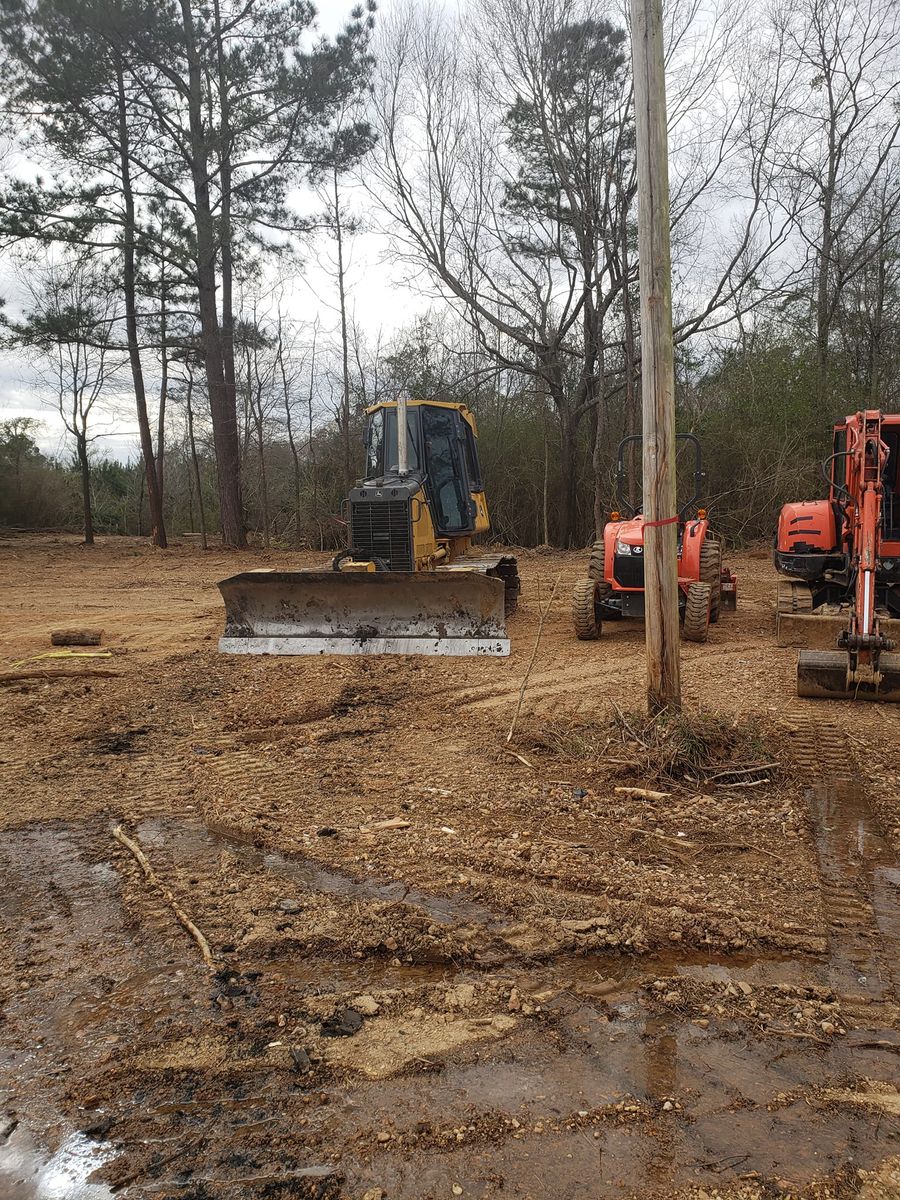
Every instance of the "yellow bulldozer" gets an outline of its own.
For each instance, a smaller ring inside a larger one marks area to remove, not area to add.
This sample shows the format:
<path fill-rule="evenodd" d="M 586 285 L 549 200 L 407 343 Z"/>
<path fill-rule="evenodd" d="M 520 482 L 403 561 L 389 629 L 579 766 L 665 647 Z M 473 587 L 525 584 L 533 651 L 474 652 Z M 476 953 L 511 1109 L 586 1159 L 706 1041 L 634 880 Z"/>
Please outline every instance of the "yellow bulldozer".
<path fill-rule="evenodd" d="M 508 555 L 479 555 L 473 552 L 475 537 L 488 532 L 490 523 L 477 449 L 477 429 L 474 417 L 465 404 L 403 398 L 366 409 L 366 475 L 345 500 L 349 544 L 334 557 L 330 570 L 252 570 L 219 582 L 226 609 L 225 632 L 218 645 L 221 652 L 295 655 L 352 654 L 509 655 L 506 618 L 515 609 L 520 588 L 516 559 Z"/>

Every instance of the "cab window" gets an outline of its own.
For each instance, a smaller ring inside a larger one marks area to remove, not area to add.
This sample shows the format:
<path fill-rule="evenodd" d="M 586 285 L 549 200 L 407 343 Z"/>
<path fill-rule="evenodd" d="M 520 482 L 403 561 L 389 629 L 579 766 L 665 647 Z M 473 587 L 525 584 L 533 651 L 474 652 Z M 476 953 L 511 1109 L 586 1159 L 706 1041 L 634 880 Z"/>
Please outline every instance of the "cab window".
<path fill-rule="evenodd" d="M 397 426 L 397 408 L 386 409 L 385 440 L 385 473 L 399 470 L 398 455 Z M 408 470 L 414 472 L 420 469 L 419 453 L 416 436 L 415 409 L 407 408 L 407 448 Z"/>
<path fill-rule="evenodd" d="M 366 444 L 366 478 L 375 478 L 383 474 L 384 414 L 384 410 L 379 409 L 371 415 L 368 426 Z"/>
<path fill-rule="evenodd" d="M 461 418 L 456 410 L 423 406 L 421 413 L 428 488 L 440 533 L 449 533 L 472 529 L 472 508 L 463 456 L 464 439 L 460 427 Z"/>
<path fill-rule="evenodd" d="M 470 487 L 472 491 L 483 491 L 483 485 L 474 434 L 469 423 L 461 417 L 465 438 L 464 447 Z"/>

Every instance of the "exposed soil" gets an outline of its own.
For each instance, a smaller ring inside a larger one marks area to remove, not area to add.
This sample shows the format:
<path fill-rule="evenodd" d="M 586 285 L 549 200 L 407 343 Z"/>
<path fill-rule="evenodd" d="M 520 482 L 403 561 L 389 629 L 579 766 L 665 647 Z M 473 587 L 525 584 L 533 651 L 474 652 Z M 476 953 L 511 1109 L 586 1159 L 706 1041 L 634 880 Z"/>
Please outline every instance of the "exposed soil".
<path fill-rule="evenodd" d="M 320 556 L 153 550 L 121 538 L 87 549 L 66 538 L 0 540 L 0 669 L 48 676 L 0 682 L 0 1198 L 87 1200 L 130 1197 L 422 1200 L 427 1197 L 624 1198 L 900 1197 L 900 757 L 900 706 L 796 699 L 795 652 L 774 646 L 774 574 L 766 554 L 738 556 L 739 610 L 723 613 L 706 646 L 682 646 L 686 724 L 678 743 L 643 726 L 643 628 L 609 621 L 598 644 L 572 636 L 567 597 L 587 555 L 521 552 L 523 590 L 509 659 L 260 658 L 217 654 L 222 615 L 215 581 L 251 565 L 319 566 Z M 103 628 L 102 660 L 45 658 L 51 629 Z M 560 576 L 512 739 L 506 742 L 546 601 Z M 160 887 L 111 833 L 117 824 L 142 847 Z M 209 970 L 171 899 L 208 940 L 215 962 Z"/>

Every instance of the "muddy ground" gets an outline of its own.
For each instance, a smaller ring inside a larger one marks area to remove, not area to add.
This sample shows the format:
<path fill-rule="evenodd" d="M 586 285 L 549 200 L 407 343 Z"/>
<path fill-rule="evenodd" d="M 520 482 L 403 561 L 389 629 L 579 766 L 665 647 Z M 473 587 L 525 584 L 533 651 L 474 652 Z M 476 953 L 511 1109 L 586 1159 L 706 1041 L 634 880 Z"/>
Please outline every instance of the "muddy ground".
<path fill-rule="evenodd" d="M 643 695 L 642 628 L 610 622 L 600 643 L 578 643 L 571 634 L 567 596 L 586 556 L 522 552 L 523 591 L 508 660 L 223 658 L 216 651 L 222 616 L 215 581 L 246 566 L 320 563 L 319 556 L 202 553 L 187 544 L 162 553 L 120 538 L 87 549 L 66 538 L 4 538 L 0 548 L 0 880 L 0 1197 L 80 1200 L 122 1197 L 422 1200 L 427 1197 L 865 1197 L 900 1197 L 900 802 L 900 706 L 796 700 L 793 651 L 774 647 L 774 574 L 765 553 L 738 556 L 739 610 L 723 615 L 706 646 L 683 646 L 685 705 L 716 745 L 705 761 L 660 772 L 660 749 L 636 716 Z M 54 627 L 101 626 L 110 658 L 43 660 Z M 559 579 L 512 739 L 507 741 L 544 605 Z M 180 921 L 172 902 L 208 941 L 212 965 Z M 117 827 L 143 851 L 153 879 L 112 832 Z"/>

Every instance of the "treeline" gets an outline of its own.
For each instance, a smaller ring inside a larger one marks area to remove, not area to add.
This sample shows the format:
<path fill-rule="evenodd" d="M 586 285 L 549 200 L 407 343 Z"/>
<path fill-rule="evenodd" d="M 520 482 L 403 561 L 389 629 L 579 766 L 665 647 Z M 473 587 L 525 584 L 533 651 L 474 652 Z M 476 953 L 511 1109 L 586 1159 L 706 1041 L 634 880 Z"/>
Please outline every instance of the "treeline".
<path fill-rule="evenodd" d="M 829 451 L 831 419 L 870 402 L 866 386 L 846 364 L 833 369 L 843 382 L 829 413 L 816 403 L 814 354 L 810 347 L 772 337 L 755 345 L 726 351 L 716 365 L 692 378 L 686 366 L 678 375 L 679 429 L 696 433 L 703 445 L 707 478 L 703 497 L 723 533 L 737 546 L 770 537 L 779 507 L 788 499 L 821 494 L 820 462 Z M 351 396 L 351 480 L 362 470 L 363 405 L 394 394 L 398 368 L 415 394 L 467 403 L 478 415 L 481 454 L 495 537 L 514 545 L 562 544 L 558 497 L 562 488 L 557 428 L 550 408 L 508 375 L 477 388 L 454 373 L 455 355 L 433 355 L 433 327 L 423 318 L 412 331 L 404 354 L 386 355 L 381 367 L 384 393 Z M 288 436 L 286 408 L 264 403 L 260 442 L 249 403 L 240 409 L 245 524 L 255 544 L 327 550 L 343 547 L 344 439 L 338 420 L 313 414 L 312 435 L 297 405 L 291 401 L 292 429 Z M 35 421 L 0 421 L 0 525 L 18 528 L 78 529 L 82 518 L 81 474 L 77 460 L 60 461 L 43 455 L 36 444 L 42 432 Z M 213 437 L 201 396 L 196 402 L 200 413 L 188 424 L 184 390 L 172 389 L 165 447 L 164 520 L 175 536 L 220 537 Z M 94 530 L 101 534 L 148 535 L 152 527 L 142 462 L 123 463 L 100 456 L 92 460 L 90 480 Z M 576 448 L 577 544 L 586 544 L 594 529 L 594 453 L 586 424 Z M 609 434 L 601 467 L 603 514 L 618 507 L 615 473 L 615 445 L 628 431 L 627 415 L 621 402 L 606 411 Z M 679 457 L 680 491 L 691 487 L 692 459 Z M 407 354 L 423 366 L 419 377 L 407 375 Z M 632 474 L 631 500 L 640 494 L 640 475 Z"/>
<path fill-rule="evenodd" d="M 247 540 L 327 548 L 342 544 L 341 500 L 360 469 L 363 408 L 400 393 L 464 401 L 476 412 L 495 535 L 514 544 L 585 545 L 615 503 L 615 444 L 641 428 L 633 102 L 628 31 L 618 7 L 595 0 L 470 0 L 457 13 L 411 2 L 383 20 L 357 8 L 335 39 L 314 38 L 314 12 L 289 0 L 128 0 L 0 0 L 6 119 L 22 151 L 48 171 L 39 179 L 13 155 L 0 194 L 0 238 L 18 267 L 25 300 L 5 321 L 6 344 L 19 348 L 70 437 L 72 462 L 52 463 L 40 456 L 33 427 L 4 430 L 0 520 L 13 525 L 71 525 L 133 533 L 214 533 L 236 547 Z M 900 387 L 900 8 L 889 0 L 812 0 L 756 6 L 673 4 L 666 17 L 677 398 L 680 427 L 701 437 L 706 453 L 706 493 L 722 532 L 738 542 L 768 536 L 777 507 L 788 497 L 816 492 L 832 420 L 861 406 L 897 408 Z M 430 311 L 388 338 L 355 322 L 352 252 L 375 227 L 402 277 L 432 297 Z M 291 298 L 310 255 L 325 263 L 333 291 L 333 317 L 298 323 Z M 96 438 L 128 412 L 137 420 L 142 460 L 127 466 L 96 457 Z"/>

